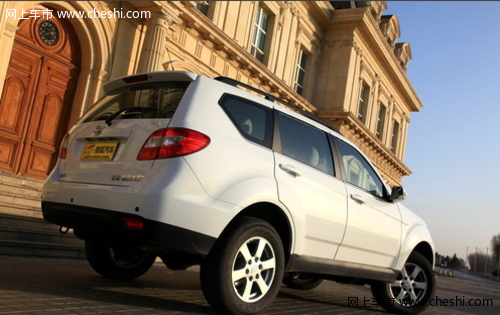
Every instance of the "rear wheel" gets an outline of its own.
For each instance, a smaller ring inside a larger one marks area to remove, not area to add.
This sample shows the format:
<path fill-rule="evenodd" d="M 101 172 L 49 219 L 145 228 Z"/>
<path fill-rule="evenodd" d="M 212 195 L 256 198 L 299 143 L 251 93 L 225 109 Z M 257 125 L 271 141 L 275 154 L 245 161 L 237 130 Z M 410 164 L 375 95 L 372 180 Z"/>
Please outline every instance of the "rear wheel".
<path fill-rule="evenodd" d="M 290 273 L 285 275 L 283 279 L 283 283 L 288 287 L 293 289 L 302 290 L 311 290 L 319 286 L 324 280 L 312 274 L 304 273 Z"/>
<path fill-rule="evenodd" d="M 372 293 L 378 304 L 388 311 L 399 314 L 414 314 L 419 313 L 425 310 L 435 290 L 435 279 L 434 272 L 430 263 L 425 257 L 418 253 L 412 253 L 409 257 L 397 278 L 393 283 L 376 283 L 371 286 Z"/>
<path fill-rule="evenodd" d="M 201 264 L 200 274 L 202 289 L 206 299 L 212 307 L 224 313 L 233 314 L 256 314 L 262 312 L 271 304 L 278 292 L 282 281 L 284 266 L 284 250 L 279 236 L 272 226 L 264 220 L 244 217 L 235 222 L 220 238 L 210 253 Z"/>
<path fill-rule="evenodd" d="M 85 241 L 85 248 L 87 259 L 92 268 L 98 273 L 107 278 L 122 280 L 130 280 L 141 276 L 150 269 L 156 258 L 156 255 L 136 247 L 121 246 L 92 241 Z"/>

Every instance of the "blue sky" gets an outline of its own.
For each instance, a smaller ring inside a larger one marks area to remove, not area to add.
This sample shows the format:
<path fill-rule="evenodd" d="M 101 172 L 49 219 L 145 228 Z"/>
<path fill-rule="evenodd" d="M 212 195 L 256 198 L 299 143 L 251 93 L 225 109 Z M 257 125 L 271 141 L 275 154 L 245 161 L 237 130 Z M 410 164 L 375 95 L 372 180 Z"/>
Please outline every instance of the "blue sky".
<path fill-rule="evenodd" d="M 428 224 L 435 242 L 437 253 L 450 256 L 456 253 L 458 257 L 465 258 L 467 252 L 475 252 L 476 248 L 485 253 L 493 235 L 500 233 L 500 86 L 500 2 L 464 1 L 387 1 L 387 9 L 383 14 L 393 14 L 398 17 L 401 29 L 400 42 L 409 42 L 413 58 L 408 65 L 407 75 L 424 105 L 422 110 L 411 115 L 405 163 L 414 173 L 403 179 L 403 184 L 408 192 L 408 197 L 404 204 L 422 217 Z"/>

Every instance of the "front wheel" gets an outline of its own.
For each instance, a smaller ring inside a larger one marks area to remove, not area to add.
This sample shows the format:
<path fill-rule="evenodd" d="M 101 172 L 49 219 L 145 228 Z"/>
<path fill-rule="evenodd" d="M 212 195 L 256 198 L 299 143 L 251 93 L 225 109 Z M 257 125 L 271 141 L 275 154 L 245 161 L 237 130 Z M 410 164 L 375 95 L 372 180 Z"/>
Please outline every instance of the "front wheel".
<path fill-rule="evenodd" d="M 98 273 L 107 278 L 121 280 L 130 280 L 141 276 L 150 269 L 156 258 L 155 254 L 148 252 L 136 247 L 113 245 L 105 243 L 92 241 L 85 241 L 85 248 L 87 259 L 92 268 Z"/>
<path fill-rule="evenodd" d="M 243 217 L 230 226 L 222 235 L 210 253 L 201 264 L 200 276 L 203 293 L 210 305 L 221 312 L 228 314 L 256 314 L 261 312 L 271 304 L 278 292 L 283 277 L 284 263 L 284 250 L 279 236 L 273 227 L 265 221 L 254 218 Z"/>
<path fill-rule="evenodd" d="M 435 289 L 435 278 L 433 269 L 429 261 L 419 253 L 414 252 L 409 257 L 397 278 L 393 283 L 380 283 L 372 284 L 371 289 L 374 296 L 378 304 L 388 311 L 398 314 L 418 314 L 426 309 Z"/>

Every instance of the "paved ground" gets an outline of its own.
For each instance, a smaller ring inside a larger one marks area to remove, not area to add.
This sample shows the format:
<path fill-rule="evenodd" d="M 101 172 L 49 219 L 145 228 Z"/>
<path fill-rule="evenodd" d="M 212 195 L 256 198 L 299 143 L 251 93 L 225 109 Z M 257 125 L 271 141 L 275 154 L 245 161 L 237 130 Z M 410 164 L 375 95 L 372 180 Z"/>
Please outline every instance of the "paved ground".
<path fill-rule="evenodd" d="M 157 264 L 143 277 L 131 282 L 117 282 L 100 277 L 90 268 L 85 260 L 77 260 L 0 256 L 0 314 L 124 314 L 216 314 L 205 301 L 201 291 L 196 268 L 179 272 L 170 271 L 161 264 Z M 274 303 L 265 314 L 354 314 L 358 315 L 387 313 L 372 303 L 369 287 L 364 287 L 338 284 L 333 282 L 325 282 L 313 291 L 297 291 L 283 287 Z M 500 285 L 493 282 L 482 282 L 468 279 L 437 277 L 438 287 L 435 302 L 442 306 L 431 306 L 422 314 L 500 314 Z M 489 302 L 490 306 L 465 306 L 470 302 L 481 304 Z"/>

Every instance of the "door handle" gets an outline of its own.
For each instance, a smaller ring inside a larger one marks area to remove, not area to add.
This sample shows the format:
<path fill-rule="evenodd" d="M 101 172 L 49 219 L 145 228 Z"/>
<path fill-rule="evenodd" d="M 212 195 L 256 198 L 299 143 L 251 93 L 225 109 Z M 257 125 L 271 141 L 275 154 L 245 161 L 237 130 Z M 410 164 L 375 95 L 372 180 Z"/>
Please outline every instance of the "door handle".
<path fill-rule="evenodd" d="M 350 197 L 352 199 L 358 203 L 361 204 L 365 204 L 365 202 L 361 196 L 356 194 L 351 194 Z"/>
<path fill-rule="evenodd" d="M 292 176 L 295 177 L 299 177 L 300 175 L 292 166 L 288 165 L 279 164 L 280 169 Z"/>

